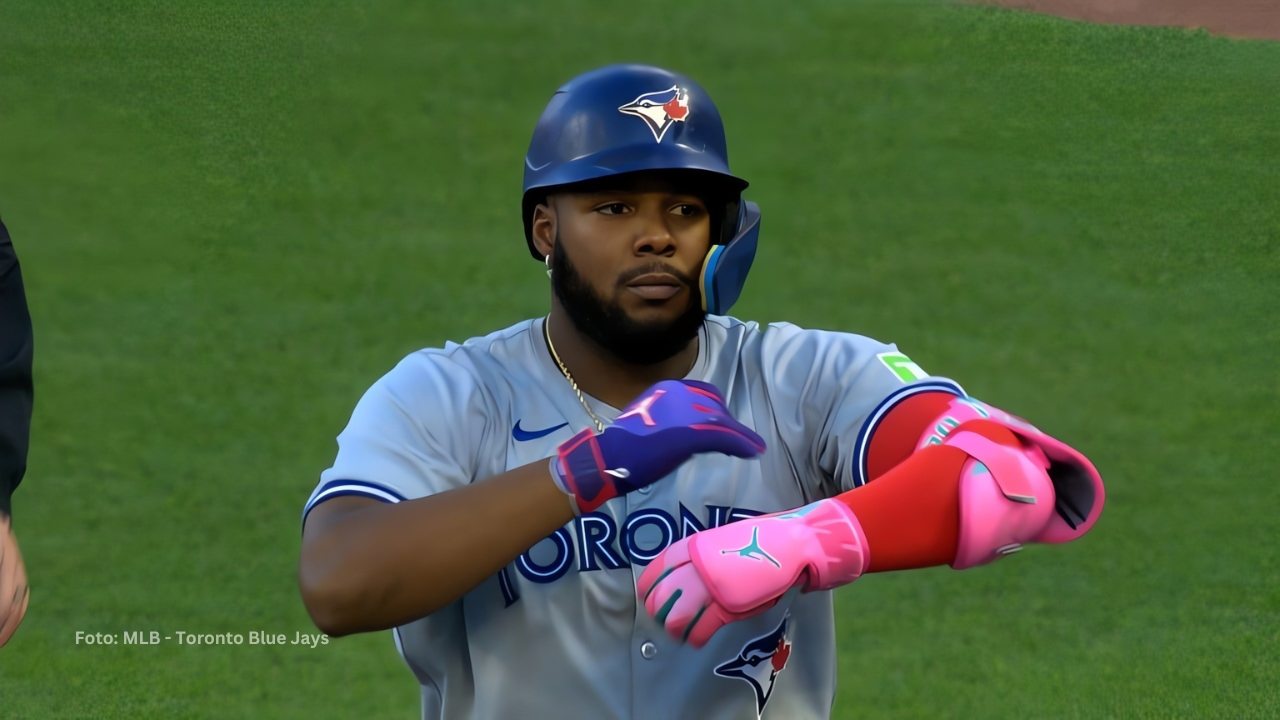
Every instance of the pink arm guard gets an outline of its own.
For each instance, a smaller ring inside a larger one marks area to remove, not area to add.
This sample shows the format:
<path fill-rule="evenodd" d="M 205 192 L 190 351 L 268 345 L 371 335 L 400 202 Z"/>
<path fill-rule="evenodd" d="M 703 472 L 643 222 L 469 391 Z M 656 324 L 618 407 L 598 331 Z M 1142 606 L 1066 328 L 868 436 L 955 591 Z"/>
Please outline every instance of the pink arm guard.
<path fill-rule="evenodd" d="M 1056 543 L 1072 541 L 1089 531 L 1098 519 L 1106 497 L 1102 481 L 1094 465 L 1082 454 L 1017 417 L 972 398 L 956 398 L 920 440 L 918 448 L 940 443 L 962 450 L 972 458 L 962 468 L 960 484 L 960 535 L 957 556 L 951 565 L 958 570 L 983 564 L 1015 551 L 1027 542 Z M 963 423 L 976 420 L 995 421 L 1012 431 L 1023 444 L 1018 450 L 964 430 Z"/>

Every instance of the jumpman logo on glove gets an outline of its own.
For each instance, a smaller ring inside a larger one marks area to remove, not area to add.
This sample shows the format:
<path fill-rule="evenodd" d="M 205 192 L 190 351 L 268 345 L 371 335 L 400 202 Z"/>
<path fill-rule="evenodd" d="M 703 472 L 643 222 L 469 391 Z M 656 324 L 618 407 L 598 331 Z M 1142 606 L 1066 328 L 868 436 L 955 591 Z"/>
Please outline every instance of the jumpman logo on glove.
<path fill-rule="evenodd" d="M 660 480 L 696 454 L 715 452 L 741 458 L 752 458 L 765 451 L 765 443 L 758 434 L 732 417 L 719 390 L 713 384 L 688 380 L 670 380 L 657 383 L 624 409 L 612 425 L 599 433 L 586 429 L 559 446 L 556 457 L 552 462 L 552 474 L 560 488 L 573 497 L 578 512 L 590 512 L 609 500 Z"/>
<path fill-rule="evenodd" d="M 760 547 L 758 539 L 759 532 L 759 528 L 755 526 L 752 530 L 751 542 L 741 548 L 734 550 L 720 550 L 721 554 L 735 553 L 741 557 L 760 560 L 766 560 L 771 563 L 776 567 L 781 567 L 779 562 Z"/>

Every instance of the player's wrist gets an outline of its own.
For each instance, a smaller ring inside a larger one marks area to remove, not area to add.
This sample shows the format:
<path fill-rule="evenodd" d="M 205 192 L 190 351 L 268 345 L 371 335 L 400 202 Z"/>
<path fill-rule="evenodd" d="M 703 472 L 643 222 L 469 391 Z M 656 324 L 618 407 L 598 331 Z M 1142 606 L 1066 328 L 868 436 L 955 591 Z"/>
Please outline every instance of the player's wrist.
<path fill-rule="evenodd" d="M 575 516 L 580 516 L 583 511 L 578 502 L 577 496 L 570 485 L 560 467 L 560 458 L 557 456 L 553 456 L 548 459 L 548 471 L 551 478 L 558 491 L 564 496 L 570 508 Z"/>
<path fill-rule="evenodd" d="M 609 461 L 600 443 L 601 435 L 587 429 L 580 432 L 559 446 L 556 456 L 551 459 L 550 468 L 553 479 L 561 490 L 569 496 L 574 510 L 577 515 L 595 510 L 605 502 L 620 495 L 628 488 L 618 488 L 618 476 L 625 477 L 628 471 L 624 469 L 609 471 Z"/>

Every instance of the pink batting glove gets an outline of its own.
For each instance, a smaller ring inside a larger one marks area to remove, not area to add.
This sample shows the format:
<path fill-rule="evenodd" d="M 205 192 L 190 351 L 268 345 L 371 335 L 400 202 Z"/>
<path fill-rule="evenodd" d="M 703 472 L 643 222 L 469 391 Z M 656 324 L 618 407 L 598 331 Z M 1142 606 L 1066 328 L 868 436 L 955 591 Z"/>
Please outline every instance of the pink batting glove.
<path fill-rule="evenodd" d="M 674 638 L 700 648 L 725 624 L 754 616 L 773 606 L 791 588 L 799 584 L 805 592 L 835 588 L 857 579 L 869 564 L 866 538 L 852 510 L 839 500 L 825 499 L 788 512 L 749 518 L 697 533 L 670 545 L 649 565 L 639 579 L 637 592 L 646 609 Z"/>

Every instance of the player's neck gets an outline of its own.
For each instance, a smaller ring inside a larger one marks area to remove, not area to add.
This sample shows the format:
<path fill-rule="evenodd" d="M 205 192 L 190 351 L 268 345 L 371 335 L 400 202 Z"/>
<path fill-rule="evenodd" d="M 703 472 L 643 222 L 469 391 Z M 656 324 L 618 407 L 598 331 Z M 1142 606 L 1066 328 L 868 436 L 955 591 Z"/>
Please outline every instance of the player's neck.
<path fill-rule="evenodd" d="M 625 363 L 578 330 L 563 310 L 556 305 L 550 312 L 550 334 L 557 353 L 583 392 L 617 408 L 622 408 L 656 382 L 666 379 L 679 379 L 685 377 L 696 361 L 698 352 L 698 340 L 696 336 L 685 348 L 666 360 L 650 365 L 640 365 Z"/>

